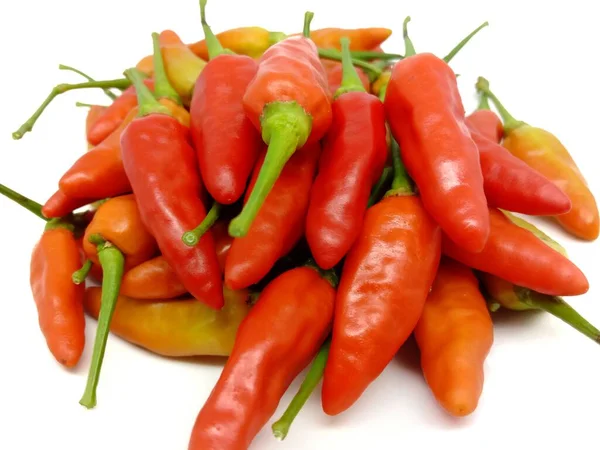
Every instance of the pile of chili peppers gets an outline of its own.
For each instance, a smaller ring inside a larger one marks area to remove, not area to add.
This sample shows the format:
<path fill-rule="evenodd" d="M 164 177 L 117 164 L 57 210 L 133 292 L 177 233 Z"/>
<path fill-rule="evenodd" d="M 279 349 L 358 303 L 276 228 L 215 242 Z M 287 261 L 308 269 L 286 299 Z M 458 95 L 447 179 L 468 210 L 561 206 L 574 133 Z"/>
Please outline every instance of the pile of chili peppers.
<path fill-rule="evenodd" d="M 420 348 L 423 377 L 440 405 L 452 416 L 466 416 L 476 409 L 484 384 L 484 364 L 494 340 L 492 314 L 497 309 L 547 311 L 599 344 L 600 333 L 562 298 L 587 293 L 589 282 L 560 245 L 523 218 L 528 215 L 547 217 L 581 240 L 595 241 L 599 233 L 598 207 L 585 179 L 567 150 L 552 133 L 511 117 L 482 77 L 475 84 L 481 101 L 477 110 L 466 114 L 449 61 L 487 22 L 471 33 L 445 57 L 416 52 L 403 22 L 404 54 L 384 53 L 380 47 L 392 32 L 383 28 L 310 30 L 313 13 L 306 13 L 302 33 L 288 35 L 255 27 L 233 29 L 214 35 L 206 21 L 206 0 L 199 1 L 204 40 L 187 46 L 172 30 L 152 34 L 153 52 L 117 79 L 97 81 L 75 68 L 60 66 L 88 79 L 78 84 L 60 84 L 12 137 L 22 139 L 52 100 L 67 91 L 100 87 L 112 101 L 107 105 L 88 105 L 86 128 L 88 148 L 60 177 L 55 193 L 42 205 L 0 184 L 0 192 L 36 214 L 46 223 L 31 258 L 31 286 L 47 348 L 61 365 L 76 367 L 84 349 L 85 313 L 98 320 L 89 375 L 80 403 L 93 409 L 109 333 L 164 356 L 220 355 L 228 357 L 218 382 L 198 414 L 189 442 L 189 450 L 239 450 L 248 448 L 260 429 L 270 421 L 289 384 L 310 364 L 305 380 L 283 416 L 272 425 L 274 435 L 282 440 L 305 402 L 322 380 L 322 409 L 331 416 L 348 410 L 378 377 L 411 334 Z"/>

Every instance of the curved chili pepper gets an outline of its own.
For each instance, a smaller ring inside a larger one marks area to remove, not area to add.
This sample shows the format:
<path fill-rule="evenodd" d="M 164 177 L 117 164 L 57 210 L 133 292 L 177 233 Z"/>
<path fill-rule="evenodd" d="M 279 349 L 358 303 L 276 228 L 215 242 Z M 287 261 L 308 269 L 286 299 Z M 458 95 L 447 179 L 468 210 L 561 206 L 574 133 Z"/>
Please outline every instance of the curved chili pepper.
<path fill-rule="evenodd" d="M 410 175 L 416 183 L 424 206 L 446 233 L 459 245 L 470 251 L 476 252 L 483 250 L 490 231 L 489 217 L 477 147 L 470 136 L 464 120 L 465 112 L 458 89 L 455 74 L 445 61 L 429 53 L 415 54 L 406 31 L 407 23 L 405 19 L 404 32 L 407 44 L 406 58 L 395 63 L 386 92 L 385 103 L 387 118 L 393 135 L 400 145 L 403 160 Z"/>
<path fill-rule="evenodd" d="M 469 252 L 459 246 L 445 235 L 443 239 L 443 252 L 448 256 L 478 270 L 493 274 L 510 282 L 549 295 L 579 295 L 588 291 L 589 285 L 588 280 L 578 267 L 558 252 L 549 247 L 529 231 L 515 224 L 500 210 L 490 208 L 489 213 L 491 229 L 489 238 L 483 250 L 477 253 Z"/>
<path fill-rule="evenodd" d="M 441 252 L 441 230 L 425 209 L 420 199 L 414 195 L 410 182 L 400 159 L 398 148 L 395 144 L 393 148 L 395 176 L 391 189 L 383 200 L 367 210 L 361 232 L 345 259 L 336 300 L 331 347 L 323 379 L 322 406 L 326 414 L 336 415 L 351 407 L 367 388 L 381 373 L 410 335 L 418 321 L 438 266 Z"/>
<path fill-rule="evenodd" d="M 260 281 L 271 269 L 278 259 L 289 253 L 302 236 L 305 226 L 306 215 L 309 205 L 310 194 L 320 156 L 320 143 L 307 144 L 296 152 L 285 166 L 253 222 L 249 232 L 243 237 L 234 239 L 225 264 L 225 284 L 232 289 L 245 288 Z M 258 160 L 244 201 L 249 201 L 250 192 L 256 184 L 265 154 L 264 151 Z"/>
<path fill-rule="evenodd" d="M 124 277 L 121 287 L 121 295 L 137 299 L 153 300 L 158 299 L 168 299 L 180 296 L 188 292 L 178 277 L 175 271 L 163 256 L 159 256 L 142 263 L 128 270 Z M 221 270 L 224 270 L 225 261 L 233 240 L 227 233 L 227 222 L 220 222 L 211 227 L 211 231 L 214 238 L 217 256 Z"/>
<path fill-rule="evenodd" d="M 247 182 L 262 146 L 261 137 L 245 114 L 242 100 L 247 87 L 258 70 L 258 63 L 250 57 L 230 54 L 225 51 L 206 22 L 205 15 L 206 1 L 201 1 L 202 23 L 210 54 L 210 60 L 196 81 L 190 109 L 191 119 L 190 131 L 196 152 L 203 181 L 207 190 L 216 202 L 223 204 L 235 203 L 244 193 Z"/>
<path fill-rule="evenodd" d="M 333 117 L 332 125 L 325 136 L 323 144 L 323 153 L 319 163 L 318 173 L 311 191 L 310 201 L 306 221 L 306 236 L 311 252 L 319 266 L 325 269 L 330 269 L 339 263 L 349 250 L 360 232 L 371 189 L 383 171 L 388 155 L 384 106 L 380 100 L 366 91 L 350 61 L 348 40 L 343 38 L 344 67 L 345 71 L 343 81 L 332 105 Z"/>
<path fill-rule="evenodd" d="M 165 300 L 157 302 L 149 302 L 120 295 L 110 325 L 110 331 L 126 341 L 160 355 L 174 357 L 184 357 L 200 355 L 228 356 L 233 348 L 236 333 L 240 323 L 248 313 L 248 293 L 244 291 L 232 291 L 224 289 L 225 304 L 221 310 L 217 311 L 190 297 L 179 300 Z M 90 287 L 85 291 L 84 304 L 86 312 L 94 318 L 98 318 L 101 304 L 101 289 L 97 287 Z"/>
<path fill-rule="evenodd" d="M 300 267 L 283 273 L 266 286 L 256 303 L 239 327 L 232 352 L 215 387 L 200 412 L 193 428 L 188 450 L 246 450 L 256 435 L 275 411 L 281 398 L 293 380 L 308 364 L 326 338 L 331 326 L 335 296 L 335 291 L 331 283 L 311 267 Z"/>
<path fill-rule="evenodd" d="M 82 245 L 86 257 L 96 264 L 100 263 L 97 250 L 97 244 L 90 242 L 90 237 L 97 234 L 114 245 L 124 254 L 126 271 L 150 259 L 157 252 L 156 239 L 147 231 L 142 221 L 135 196 L 130 194 L 109 199 L 98 207 L 93 218 L 86 229 Z"/>
<path fill-rule="evenodd" d="M 504 132 L 504 127 L 502 122 L 498 115 L 490 109 L 487 95 L 480 93 L 480 102 L 477 109 L 464 119 L 467 125 L 471 130 L 475 130 L 484 137 L 496 143 L 501 143 Z"/>
<path fill-rule="evenodd" d="M 477 89 L 486 94 L 494 103 L 504 121 L 504 136 L 503 145 L 514 155 L 552 181 L 564 191 L 571 200 L 572 208 L 568 213 L 555 216 L 554 219 L 567 231 L 573 235 L 582 239 L 589 240 L 596 240 L 600 233 L 600 218 L 597 204 L 594 196 L 589 188 L 586 180 L 568 151 L 556 136 L 545 130 L 529 125 L 522 121 L 516 120 L 504 107 L 490 90 L 488 81 L 481 77 L 477 81 Z"/>
<path fill-rule="evenodd" d="M 206 65 L 207 62 L 197 56 L 185 45 L 177 34 L 171 30 L 164 30 L 159 35 L 158 39 L 167 76 L 172 86 L 185 104 L 189 104 L 197 78 Z M 155 68 L 155 58 L 148 56 L 140 61 L 135 68 L 147 75 L 153 75 Z"/>
<path fill-rule="evenodd" d="M 97 146 L 111 135 L 122 123 L 128 116 L 131 111 L 137 106 L 137 99 L 134 87 L 131 86 L 124 90 L 121 94 L 111 105 L 109 105 L 88 130 L 87 137 L 90 144 Z M 151 79 L 147 79 L 143 82 L 152 90 L 155 82 Z"/>
<path fill-rule="evenodd" d="M 441 262 L 431 291 L 428 296 L 421 316 L 414 332 L 421 354 L 421 365 L 425 379 L 437 401 L 452 416 L 465 416 L 471 414 L 476 408 L 483 390 L 484 378 L 484 363 L 494 341 L 493 324 L 484 298 L 479 290 L 478 280 L 470 269 L 460 263 L 444 258 Z"/>
<path fill-rule="evenodd" d="M 98 119 L 101 117 L 108 107 L 103 105 L 97 105 L 89 105 L 88 111 L 86 115 L 86 120 L 85 124 L 86 128 L 86 137 L 88 144 L 88 148 L 91 149 L 95 145 L 92 141 L 91 135 L 91 131 L 95 125 Z M 77 103 L 77 106 L 82 106 L 85 104 Z"/>
<path fill-rule="evenodd" d="M 513 284 L 496 276 L 481 271 L 478 276 L 490 299 L 490 310 L 495 311 L 502 307 L 513 311 L 540 310 L 550 313 L 595 342 L 600 344 L 600 331 L 590 323 L 576 311 L 561 297 L 542 294 Z M 521 218 L 505 212 L 506 216 L 515 224 L 531 232 L 541 241 L 564 256 L 568 257 L 565 249 L 558 243 L 532 224 Z"/>
<path fill-rule="evenodd" d="M 489 205 L 515 212 L 533 215 L 550 215 L 567 213 L 571 208 L 571 202 L 567 196 L 560 188 L 538 172 L 511 154 L 508 150 L 478 133 L 477 129 L 471 128 L 470 134 L 478 149 L 481 169 L 484 180 L 484 190 Z"/>
<path fill-rule="evenodd" d="M 58 218 L 63 217 L 76 210 L 77 209 L 95 202 L 98 198 L 76 198 L 68 196 L 59 189 L 46 201 L 41 210 L 45 218 Z"/>
<path fill-rule="evenodd" d="M 102 270 L 102 292 L 101 307 L 95 339 L 85 390 L 79 402 L 83 406 L 89 409 L 96 407 L 96 393 L 101 371 L 111 320 L 117 303 L 120 286 L 123 277 L 125 261 L 123 253 L 110 242 L 106 240 L 100 235 L 89 235 L 87 240 L 97 246 L 97 254 Z"/>
<path fill-rule="evenodd" d="M 204 234 L 197 246 L 190 247 L 183 243 L 181 237 L 183 233 L 202 221 L 206 214 L 200 195 L 201 181 L 197 169 L 195 152 L 189 143 L 189 131 L 164 108 L 144 85 L 135 70 L 129 69 L 126 73 L 133 81 L 138 93 L 140 108 L 139 116 L 127 127 L 122 137 L 122 154 L 125 169 L 137 200 L 142 219 L 147 228 L 156 239 L 161 253 L 173 268 L 190 294 L 214 308 L 221 308 L 223 304 L 222 281 L 213 239 L 210 233 Z"/>
<path fill-rule="evenodd" d="M 265 52 L 260 61 L 258 70 L 253 80 L 248 86 L 243 100 L 246 112 L 257 129 L 262 130 L 262 137 L 269 147 L 257 180 L 241 213 L 230 222 L 229 233 L 235 237 L 242 237 L 246 235 L 269 193 L 287 162 L 297 149 L 320 140 L 330 126 L 332 118 L 330 96 L 323 67 L 318 57 L 315 44 L 306 37 L 290 37 L 274 45 Z M 305 36 L 309 36 L 312 13 L 306 13 L 305 18 Z"/>
<path fill-rule="evenodd" d="M 316 46 L 320 48 L 341 50 L 340 38 L 348 38 L 350 41 L 350 50 L 357 51 L 368 51 L 383 44 L 392 34 L 392 30 L 385 28 L 380 28 L 373 27 L 369 28 L 348 29 L 336 28 L 324 28 L 311 31 L 310 35 L 310 39 L 314 42 Z"/>
<path fill-rule="evenodd" d="M 217 34 L 216 37 L 220 41 L 224 48 L 228 49 L 237 54 L 244 55 L 254 58 L 258 58 L 271 46 L 287 37 L 285 33 L 270 31 L 261 27 L 243 27 L 227 30 Z M 188 45 L 191 51 L 204 60 L 209 60 L 209 52 L 207 39 Z"/>
<path fill-rule="evenodd" d="M 44 231 L 32 251 L 30 263 L 30 285 L 37 310 L 40 329 L 45 338 L 48 349 L 59 363 L 70 368 L 76 366 L 83 352 L 85 341 L 85 318 L 82 305 L 84 290 L 82 286 L 75 285 L 71 280 L 71 274 L 80 267 L 81 258 L 73 224 L 63 219 L 46 219 L 42 213 L 40 204 L 1 184 L 0 185 L 0 194 L 17 203 L 40 218 L 47 221 Z"/>

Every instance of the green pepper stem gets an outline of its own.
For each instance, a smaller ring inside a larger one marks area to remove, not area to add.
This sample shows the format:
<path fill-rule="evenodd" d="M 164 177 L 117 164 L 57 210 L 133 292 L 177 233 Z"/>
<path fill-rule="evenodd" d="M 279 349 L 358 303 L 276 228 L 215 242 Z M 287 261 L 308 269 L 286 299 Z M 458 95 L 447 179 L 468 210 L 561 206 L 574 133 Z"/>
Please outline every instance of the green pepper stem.
<path fill-rule="evenodd" d="M 328 357 L 330 348 L 330 340 L 328 339 L 322 346 L 314 359 L 310 368 L 297 393 L 280 419 L 273 423 L 272 428 L 273 435 L 280 440 L 284 440 L 287 435 L 294 420 L 313 392 L 319 383 L 323 375 Z"/>
<path fill-rule="evenodd" d="M 92 262 L 90 259 L 86 259 L 81 268 L 76 271 L 72 274 L 72 279 L 73 283 L 78 285 L 84 282 L 88 275 L 92 267 Z"/>
<path fill-rule="evenodd" d="M 76 102 L 75 105 L 77 107 L 86 107 L 90 108 L 94 106 L 101 106 L 103 105 L 98 105 L 86 103 L 80 102 Z"/>
<path fill-rule="evenodd" d="M 62 218 L 55 218 L 48 220 L 45 226 L 44 231 L 48 231 L 56 229 L 61 228 L 65 229 L 73 233 L 76 231 L 73 223 Z"/>
<path fill-rule="evenodd" d="M 311 27 L 311 23 L 314 17 L 314 13 L 310 11 L 306 11 L 304 16 L 303 35 L 306 38 L 310 39 Z"/>
<path fill-rule="evenodd" d="M 346 37 L 342 37 L 340 40 L 342 51 L 342 78 L 340 86 L 333 97 L 336 98 L 345 93 L 350 92 L 367 92 L 362 83 L 362 81 L 352 63 L 352 59 L 350 55 L 350 40 Z"/>
<path fill-rule="evenodd" d="M 403 37 L 405 45 L 405 58 L 416 54 L 416 51 L 408 33 L 408 24 L 411 20 L 411 16 L 407 16 L 404 21 L 403 24 Z"/>
<path fill-rule="evenodd" d="M 89 409 L 96 407 L 96 393 L 110 328 L 110 323 L 115 310 L 122 280 L 124 271 L 124 254 L 109 242 L 103 242 L 98 245 L 98 255 L 103 272 L 101 304 L 92 357 L 85 391 L 79 403 Z"/>
<path fill-rule="evenodd" d="M 522 287 L 515 287 L 515 291 L 519 299 L 524 303 L 533 308 L 545 311 L 553 315 L 598 344 L 600 344 L 600 331 L 590 323 L 576 311 L 561 297 L 545 295 Z"/>
<path fill-rule="evenodd" d="M 18 130 L 12 133 L 13 139 L 18 140 L 22 138 L 26 133 L 32 131 L 33 127 L 38 119 L 55 97 L 64 93 L 72 90 L 92 88 L 125 88 L 131 85 L 130 80 L 124 79 L 112 79 L 114 80 L 109 80 L 89 82 L 74 84 L 60 84 L 55 86 L 47 97 L 29 119 L 24 124 L 20 126 Z"/>
<path fill-rule="evenodd" d="M 392 179 L 394 174 L 394 171 L 392 167 L 385 167 L 380 177 L 376 183 L 372 188 L 367 207 L 370 207 L 377 203 L 386 191 L 388 185 Z"/>
<path fill-rule="evenodd" d="M 262 135 L 264 142 L 268 144 L 267 152 L 255 184 L 249 197 L 240 214 L 229 223 L 229 234 L 233 237 L 242 237 L 247 234 L 255 218 L 286 164 L 296 150 L 305 144 L 311 132 L 312 126 L 312 119 L 297 102 L 275 102 L 266 106 L 261 119 Z"/>
<path fill-rule="evenodd" d="M 181 98 L 170 83 L 166 73 L 162 52 L 160 47 L 159 34 L 157 33 L 152 33 L 153 51 L 153 65 L 154 69 L 153 73 L 154 81 L 154 97 L 157 99 L 166 98 L 180 105 L 182 104 Z"/>
<path fill-rule="evenodd" d="M 48 219 L 42 213 L 42 205 L 17 192 L 2 184 L 0 184 L 0 193 L 4 196 L 17 203 L 26 209 L 40 218 L 47 221 Z"/>
<path fill-rule="evenodd" d="M 387 53 L 372 51 L 350 51 L 352 58 L 363 60 L 383 60 L 383 61 L 404 59 L 404 55 L 397 54 L 391 53 Z"/>
<path fill-rule="evenodd" d="M 382 72 L 382 70 L 376 66 L 360 59 L 352 58 L 351 61 L 354 66 L 364 69 L 368 72 L 370 77 L 374 77 L 377 78 Z M 338 61 L 342 61 L 342 53 L 334 49 L 319 49 L 318 51 L 319 57 L 325 59 Z"/>
<path fill-rule="evenodd" d="M 480 31 L 490 24 L 486 21 L 474 30 L 456 45 L 443 59 L 447 63 L 449 63 L 464 46 Z"/>
<path fill-rule="evenodd" d="M 490 89 L 488 80 L 480 76 L 477 81 L 476 86 L 477 91 L 484 94 L 492 100 L 498 111 L 504 123 L 505 135 L 512 131 L 525 125 L 525 122 L 515 119 L 498 99 L 495 95 Z"/>
<path fill-rule="evenodd" d="M 92 82 L 97 81 L 85 73 L 73 67 L 61 64 L 59 64 L 59 70 L 63 70 L 70 71 L 76 73 L 85 78 L 89 81 Z M 104 88 L 103 91 L 110 99 L 114 101 L 117 97 L 110 89 Z"/>
<path fill-rule="evenodd" d="M 394 175 L 391 188 L 385 195 L 385 197 L 400 195 L 407 195 L 413 193 L 412 181 L 401 159 L 400 148 L 396 140 L 392 138 L 391 143 L 391 149 L 394 172 Z"/>
<path fill-rule="evenodd" d="M 153 94 L 143 81 L 145 76 L 138 70 L 134 68 L 130 68 L 124 72 L 125 76 L 131 81 L 135 88 L 137 96 L 139 108 L 138 116 L 141 117 L 151 114 L 165 114 L 170 115 L 169 110 L 164 105 L 160 104 Z"/>
<path fill-rule="evenodd" d="M 220 215 L 221 207 L 220 203 L 214 202 L 211 208 L 201 223 L 193 230 L 185 232 L 182 237 L 183 242 L 187 245 L 191 247 L 197 245 L 200 240 L 205 233 L 209 230 L 218 219 Z"/>
<path fill-rule="evenodd" d="M 206 8 L 207 0 L 200 0 L 200 7 L 201 23 L 203 30 L 207 47 L 209 57 L 209 61 L 215 58 L 221 54 L 225 53 L 225 50 L 216 36 L 208 24 L 206 20 Z"/>
<path fill-rule="evenodd" d="M 479 103 L 477 109 L 478 110 L 490 110 L 490 108 L 489 99 L 486 93 L 480 92 L 479 95 Z"/>

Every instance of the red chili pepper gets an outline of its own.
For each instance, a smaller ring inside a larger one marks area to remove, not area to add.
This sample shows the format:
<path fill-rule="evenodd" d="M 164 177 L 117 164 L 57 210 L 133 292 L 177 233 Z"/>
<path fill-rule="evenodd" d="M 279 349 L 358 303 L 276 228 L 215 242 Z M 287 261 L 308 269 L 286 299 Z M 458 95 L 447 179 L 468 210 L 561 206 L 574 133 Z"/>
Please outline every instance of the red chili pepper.
<path fill-rule="evenodd" d="M 274 413 L 281 398 L 293 380 L 308 364 L 326 338 L 331 326 L 335 296 L 335 291 L 330 282 L 325 279 L 313 268 L 301 267 L 284 273 L 268 284 L 238 329 L 234 346 L 220 377 L 210 396 L 199 413 L 192 431 L 188 450 L 246 450 L 260 430 Z"/>
<path fill-rule="evenodd" d="M 201 181 L 198 173 L 195 152 L 189 144 L 189 130 L 178 121 L 156 100 L 142 82 L 138 72 L 133 68 L 125 72 L 137 88 L 140 111 L 139 117 L 132 121 L 122 136 L 122 151 L 124 167 L 133 188 L 144 224 L 156 239 L 161 253 L 173 268 L 190 294 L 214 308 L 221 308 L 224 303 L 221 275 L 213 239 L 210 233 L 206 233 L 196 246 L 187 246 L 181 239 L 182 234 L 203 220 L 206 214 L 200 195 Z M 158 68 L 154 71 L 158 89 L 159 76 Z"/>
<path fill-rule="evenodd" d="M 368 209 L 361 232 L 345 260 L 336 299 L 331 346 L 323 380 L 322 403 L 325 414 L 336 415 L 349 408 L 381 373 L 413 331 L 418 321 L 437 270 L 441 255 L 441 230 L 425 209 L 420 199 L 414 194 L 399 155 L 398 147 L 393 145 L 395 176 L 392 188 L 381 202 Z"/>
<path fill-rule="evenodd" d="M 490 109 L 487 95 L 483 94 L 480 94 L 480 102 L 478 108 L 465 119 L 466 124 L 473 130 L 474 129 L 486 138 L 496 143 L 500 143 L 504 133 L 504 127 L 502 122 L 498 115 Z"/>
<path fill-rule="evenodd" d="M 325 269 L 330 269 L 340 262 L 349 250 L 360 232 L 371 189 L 383 171 L 388 155 L 388 148 L 386 140 L 385 111 L 381 101 L 366 91 L 351 63 L 348 40 L 344 37 L 343 50 L 345 72 L 342 84 L 332 105 L 333 122 L 324 139 L 322 156 L 319 162 L 319 170 L 311 192 L 310 202 L 306 222 L 306 237 L 312 253 L 318 265 Z"/>
<path fill-rule="evenodd" d="M 587 278 L 578 267 L 558 252 L 548 246 L 540 240 L 531 232 L 516 225 L 504 214 L 499 210 L 491 208 L 489 212 L 491 230 L 489 238 L 483 250 L 477 253 L 469 252 L 452 241 L 448 236 L 444 236 L 443 243 L 443 251 L 446 255 L 475 269 L 492 274 L 519 286 L 528 288 L 549 295 L 579 295 L 588 291 L 589 285 Z"/>
<path fill-rule="evenodd" d="M 326 72 L 327 77 L 327 81 L 331 95 L 335 95 L 338 90 L 342 84 L 343 74 L 343 67 L 341 62 L 333 61 L 328 61 L 328 64 L 324 64 Z M 357 73 L 363 86 L 365 90 L 369 90 L 370 86 L 370 79 L 368 74 L 363 70 L 359 68 L 357 71 Z"/>
<path fill-rule="evenodd" d="M 225 284 L 235 290 L 247 287 L 260 281 L 280 258 L 289 253 L 302 236 L 304 230 L 311 189 L 320 155 L 320 144 L 318 143 L 307 144 L 295 153 L 284 168 L 255 219 L 247 235 L 241 238 L 235 238 L 233 242 L 225 263 Z M 247 202 L 251 191 L 257 181 L 261 165 L 265 157 L 264 151 L 256 165 L 246 197 Z"/>
<path fill-rule="evenodd" d="M 65 216 L 77 209 L 97 201 L 97 198 L 75 198 L 67 196 L 64 192 L 58 190 L 49 198 L 43 206 L 41 210 L 45 218 L 57 218 Z"/>
<path fill-rule="evenodd" d="M 340 39 L 344 37 L 350 39 L 350 50 L 367 51 L 379 46 L 391 36 L 392 30 L 385 28 L 363 28 L 353 29 L 331 28 L 325 28 L 311 31 L 310 37 L 319 48 L 326 48 L 341 49 Z"/>
<path fill-rule="evenodd" d="M 97 146 L 112 134 L 123 122 L 128 115 L 137 105 L 137 99 L 135 89 L 131 85 L 110 105 L 104 111 L 96 120 L 87 133 L 89 143 L 95 146 Z M 143 82 L 152 90 L 155 82 L 151 79 L 147 79 Z"/>
<path fill-rule="evenodd" d="M 230 54 L 224 50 L 206 22 L 205 15 L 206 0 L 200 1 L 202 22 L 210 56 L 210 60 L 197 79 L 190 108 L 191 120 L 190 126 L 192 139 L 197 153 L 200 170 L 206 189 L 217 203 L 230 204 L 238 200 L 244 193 L 246 185 L 262 145 L 261 137 L 245 114 L 242 100 L 247 87 L 258 70 L 258 63 L 248 56 Z"/>
<path fill-rule="evenodd" d="M 488 205 L 515 212 L 533 215 L 551 215 L 567 213 L 571 208 L 571 202 L 566 194 L 557 186 L 545 177 L 522 161 L 510 154 L 508 150 L 478 133 L 476 129 L 471 128 L 471 136 L 479 151 L 480 163 L 484 181 L 484 188 Z"/>
<path fill-rule="evenodd" d="M 90 141 L 90 133 L 94 126 L 97 121 L 107 109 L 107 106 L 101 105 L 87 105 L 78 102 L 76 105 L 79 106 L 87 106 L 89 107 L 88 111 L 86 115 L 86 138 L 88 142 L 88 148 L 93 148 L 94 144 Z"/>
<path fill-rule="evenodd" d="M 285 39 L 269 48 L 260 59 L 258 71 L 247 89 L 243 100 L 246 112 L 256 128 L 262 131 L 262 137 L 269 147 L 258 178 L 240 215 L 230 222 L 229 233 L 236 238 L 245 236 L 286 163 L 298 148 L 315 142 L 321 139 L 331 124 L 331 102 L 325 72 L 319 59 L 316 46 L 309 38 L 297 36 Z M 312 13 L 306 13 L 305 18 L 304 36 L 309 36 Z"/>

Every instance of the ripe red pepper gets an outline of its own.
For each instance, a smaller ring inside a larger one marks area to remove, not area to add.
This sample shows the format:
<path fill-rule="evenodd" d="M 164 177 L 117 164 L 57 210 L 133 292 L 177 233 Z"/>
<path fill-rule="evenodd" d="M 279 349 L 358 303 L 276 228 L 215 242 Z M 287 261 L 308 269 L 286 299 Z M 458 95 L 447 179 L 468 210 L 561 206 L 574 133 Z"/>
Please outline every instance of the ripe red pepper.
<path fill-rule="evenodd" d="M 330 126 L 332 118 L 330 95 L 324 70 L 319 58 L 316 46 L 309 38 L 312 13 L 307 13 L 305 17 L 304 36 L 294 36 L 281 41 L 268 49 L 260 59 L 258 70 L 253 80 L 248 86 L 243 100 L 246 113 L 256 128 L 261 130 L 263 139 L 269 146 L 265 159 L 261 167 L 259 176 L 240 215 L 230 222 L 229 233 L 236 238 L 245 236 L 286 163 L 297 149 L 320 140 Z"/>
<path fill-rule="evenodd" d="M 270 270 L 278 259 L 289 253 L 302 236 L 304 230 L 310 195 L 320 154 L 320 143 L 307 144 L 295 153 L 284 168 L 265 201 L 246 236 L 234 239 L 225 263 L 225 284 L 235 290 L 247 287 L 260 281 Z M 262 161 L 265 157 L 264 151 L 256 165 L 245 200 L 248 201 L 250 191 L 257 181 Z"/>
<path fill-rule="evenodd" d="M 490 108 L 487 95 L 483 94 L 480 94 L 480 102 L 478 108 L 468 116 L 464 120 L 471 130 L 475 130 L 488 139 L 496 143 L 500 143 L 504 133 L 504 127 L 502 122 L 498 115 L 493 111 Z"/>
<path fill-rule="evenodd" d="M 420 199 L 413 192 L 395 144 L 393 149 L 395 176 L 392 188 L 381 202 L 368 209 L 361 232 L 345 260 L 336 299 L 331 346 L 323 381 L 322 404 L 325 414 L 336 415 L 349 408 L 381 373 L 415 328 L 436 273 L 441 255 L 441 230 L 425 209 Z"/>
<path fill-rule="evenodd" d="M 94 126 L 96 122 L 106 110 L 108 106 L 100 105 L 87 105 L 78 102 L 76 105 L 79 106 L 87 106 L 89 107 L 88 111 L 86 115 L 85 127 L 86 131 L 86 138 L 88 142 L 88 149 L 93 148 L 94 144 L 90 141 L 90 133 Z"/>
<path fill-rule="evenodd" d="M 510 154 L 510 152 L 495 142 L 490 140 L 482 135 L 474 128 L 470 128 L 471 136 L 479 151 L 480 163 L 484 181 L 484 188 L 488 205 L 511 211 L 532 215 L 551 215 L 567 213 L 571 208 L 571 202 L 567 196 L 560 188 L 545 177 L 522 161 Z"/>
<path fill-rule="evenodd" d="M 415 54 L 412 44 L 407 45 L 407 56 L 394 65 L 386 92 L 385 103 L 387 118 L 393 135 L 400 145 L 403 160 L 410 175 L 417 184 L 424 205 L 446 233 L 459 245 L 473 252 L 482 251 L 489 234 L 489 219 L 478 150 L 470 135 L 465 123 L 465 112 L 458 89 L 455 74 L 445 61 L 429 53 Z M 407 36 L 406 20 L 403 33 Z"/>
<path fill-rule="evenodd" d="M 256 435 L 274 413 L 281 398 L 293 380 L 309 363 L 329 333 L 334 308 L 335 292 L 332 284 L 311 267 L 299 267 L 283 273 L 266 286 L 256 304 L 240 324 L 233 349 L 226 363 L 218 382 L 200 412 L 193 428 L 188 450 L 247 450 Z"/>
<path fill-rule="evenodd" d="M 477 253 L 469 252 L 455 243 L 445 235 L 443 239 L 443 251 L 446 255 L 475 269 L 495 275 L 516 285 L 549 295 L 579 295 L 588 291 L 589 285 L 587 278 L 575 264 L 540 240 L 531 232 L 515 224 L 500 210 L 490 208 L 489 213 L 491 228 L 490 236 L 483 250 Z"/>
<path fill-rule="evenodd" d="M 140 116 L 133 120 L 124 132 L 121 141 L 124 167 L 136 197 L 142 219 L 147 228 L 156 239 L 161 253 L 173 268 L 190 294 L 214 308 L 220 309 L 224 303 L 221 275 L 212 235 L 206 232 L 197 245 L 188 247 L 181 239 L 182 234 L 202 221 L 207 213 L 200 197 L 201 183 L 197 168 L 195 152 L 189 143 L 189 130 L 171 115 L 152 95 L 142 82 L 136 69 L 129 69 L 126 73 L 134 83 L 138 94 Z M 155 70 L 155 80 L 159 80 L 158 70 Z"/>
<path fill-rule="evenodd" d="M 248 56 L 230 54 L 224 50 L 206 22 L 205 15 L 206 0 L 200 1 L 202 21 L 210 59 L 196 81 L 190 108 L 191 121 L 190 126 L 192 139 L 197 153 L 200 170 L 206 189 L 216 202 L 223 204 L 235 203 L 244 193 L 246 185 L 262 145 L 261 137 L 245 113 L 242 100 L 247 87 L 258 70 L 258 63 Z"/>
<path fill-rule="evenodd" d="M 339 263 L 351 247 L 360 232 L 371 189 L 383 171 L 388 155 L 388 148 L 386 140 L 385 112 L 382 102 L 365 90 L 350 60 L 349 41 L 344 37 L 343 63 L 345 70 L 343 80 L 332 105 L 333 122 L 324 139 L 322 156 L 319 162 L 319 169 L 311 194 L 306 223 L 306 236 L 311 252 L 319 266 L 325 269 L 330 269 Z"/>
<path fill-rule="evenodd" d="M 77 209 L 92 203 L 96 201 L 96 198 L 76 198 L 68 196 L 59 189 L 49 198 L 43 206 L 41 210 L 45 218 L 57 218 L 65 216 Z"/>
<path fill-rule="evenodd" d="M 128 115 L 137 105 L 137 97 L 134 87 L 130 86 L 101 113 L 90 128 L 87 134 L 88 142 L 93 145 L 97 146 L 112 134 L 123 122 Z M 151 79 L 147 79 L 143 82 L 152 90 L 155 82 Z"/>

